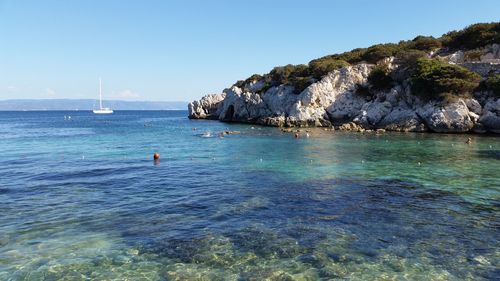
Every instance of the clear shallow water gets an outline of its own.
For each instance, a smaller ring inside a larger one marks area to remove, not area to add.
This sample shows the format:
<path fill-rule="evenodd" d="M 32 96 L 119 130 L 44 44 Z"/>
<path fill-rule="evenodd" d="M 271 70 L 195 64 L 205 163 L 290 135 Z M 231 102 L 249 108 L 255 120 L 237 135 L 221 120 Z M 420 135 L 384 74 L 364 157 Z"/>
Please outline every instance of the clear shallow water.
<path fill-rule="evenodd" d="M 473 145 L 465 145 L 466 135 L 342 133 L 313 130 L 310 138 L 294 139 L 292 135 L 273 128 L 188 120 L 185 112 L 117 112 L 110 116 L 96 116 L 89 112 L 0 112 L 0 280 L 233 280 L 394 280 L 498 280 L 500 253 L 500 138 L 492 136 L 473 136 Z M 201 136 L 205 132 L 211 132 L 213 137 L 223 129 L 242 132 L 222 138 Z M 154 151 L 162 153 L 161 162 L 155 166 L 151 158 Z"/>

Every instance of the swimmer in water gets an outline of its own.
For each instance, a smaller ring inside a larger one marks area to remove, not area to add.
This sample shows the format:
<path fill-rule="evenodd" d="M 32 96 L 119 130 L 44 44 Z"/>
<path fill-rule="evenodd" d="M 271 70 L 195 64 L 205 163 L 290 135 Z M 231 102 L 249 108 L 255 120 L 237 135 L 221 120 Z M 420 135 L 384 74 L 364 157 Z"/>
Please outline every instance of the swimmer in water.
<path fill-rule="evenodd" d="M 160 154 L 157 152 L 156 151 L 153 155 L 154 163 L 155 166 L 158 166 L 160 163 Z"/>

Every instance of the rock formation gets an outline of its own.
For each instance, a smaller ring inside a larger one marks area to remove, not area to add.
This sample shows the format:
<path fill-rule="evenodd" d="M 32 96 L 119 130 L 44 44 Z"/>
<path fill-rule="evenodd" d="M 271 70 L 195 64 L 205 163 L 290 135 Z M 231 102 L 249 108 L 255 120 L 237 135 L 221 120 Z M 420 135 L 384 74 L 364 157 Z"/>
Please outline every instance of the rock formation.
<path fill-rule="evenodd" d="M 298 94 L 294 93 L 294 88 L 286 84 L 271 87 L 263 90 L 264 85 L 263 81 L 252 81 L 243 87 L 233 86 L 220 94 L 208 95 L 189 104 L 189 118 L 198 119 L 216 119 L 228 122 L 252 123 L 273 126 L 299 127 L 318 126 L 327 127 L 336 126 L 345 130 L 376 129 L 383 129 L 391 131 L 404 131 L 421 132 L 428 131 L 440 133 L 463 133 L 467 132 L 484 133 L 500 133 L 500 100 L 489 93 L 476 93 L 475 98 L 459 98 L 451 102 L 423 101 L 411 93 L 411 87 L 405 82 L 398 83 L 388 90 L 378 92 L 372 97 L 366 97 L 357 93 L 357 85 L 367 85 L 367 78 L 376 64 L 362 63 L 346 66 L 331 72 Z M 475 62 L 467 61 L 462 50 L 441 58 L 447 59 L 450 64 L 459 64 L 483 76 L 500 73 L 500 45 L 494 44 L 487 47 L 480 60 Z M 385 58 L 384 63 L 392 68 L 399 67 L 393 63 L 394 58 Z"/>

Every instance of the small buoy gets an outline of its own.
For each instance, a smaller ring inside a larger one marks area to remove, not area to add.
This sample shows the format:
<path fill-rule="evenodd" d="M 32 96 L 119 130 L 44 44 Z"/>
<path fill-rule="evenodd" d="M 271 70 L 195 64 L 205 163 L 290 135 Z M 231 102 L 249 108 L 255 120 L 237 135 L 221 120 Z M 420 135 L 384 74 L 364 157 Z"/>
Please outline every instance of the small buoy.
<path fill-rule="evenodd" d="M 421 162 L 418 162 L 418 165 L 421 165 Z"/>
<path fill-rule="evenodd" d="M 363 160 L 360 162 L 365 163 L 365 161 Z"/>
<path fill-rule="evenodd" d="M 160 158 L 160 154 L 156 152 L 155 152 L 153 156 L 154 161 L 155 160 L 159 160 Z"/>
<path fill-rule="evenodd" d="M 260 158 L 260 162 L 263 162 L 263 160 L 264 159 Z"/>
<path fill-rule="evenodd" d="M 489 148 L 492 149 L 492 145 L 489 145 Z"/>

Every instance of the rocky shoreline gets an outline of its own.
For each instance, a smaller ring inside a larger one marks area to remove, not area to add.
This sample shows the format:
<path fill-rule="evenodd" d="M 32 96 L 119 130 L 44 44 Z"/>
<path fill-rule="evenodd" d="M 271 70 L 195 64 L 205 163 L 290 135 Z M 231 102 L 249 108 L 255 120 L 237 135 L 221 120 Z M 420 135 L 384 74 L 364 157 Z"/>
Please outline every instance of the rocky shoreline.
<path fill-rule="evenodd" d="M 489 91 L 479 91 L 474 93 L 473 97 L 457 99 L 445 102 L 435 100 L 425 101 L 413 94 L 409 82 L 396 83 L 390 89 L 379 91 L 369 97 L 357 94 L 357 85 L 366 85 L 371 71 L 379 64 L 383 64 L 392 70 L 397 70 L 399 66 L 395 57 L 388 57 L 375 64 L 362 62 L 335 70 L 310 85 L 298 94 L 294 93 L 294 87 L 286 84 L 271 87 L 266 89 L 263 81 L 257 80 L 250 81 L 241 87 L 234 85 L 222 93 L 208 95 L 188 105 L 190 119 L 212 119 L 227 122 L 237 122 L 282 127 L 327 127 L 354 131 L 383 129 L 388 131 L 452 133 L 500 133 L 500 99 Z M 500 45 L 494 44 L 486 47 L 480 59 L 475 61 L 468 61 L 463 52 L 459 51 L 438 58 L 450 64 L 459 65 L 479 74 L 484 79 L 491 74 L 500 74 Z"/>

